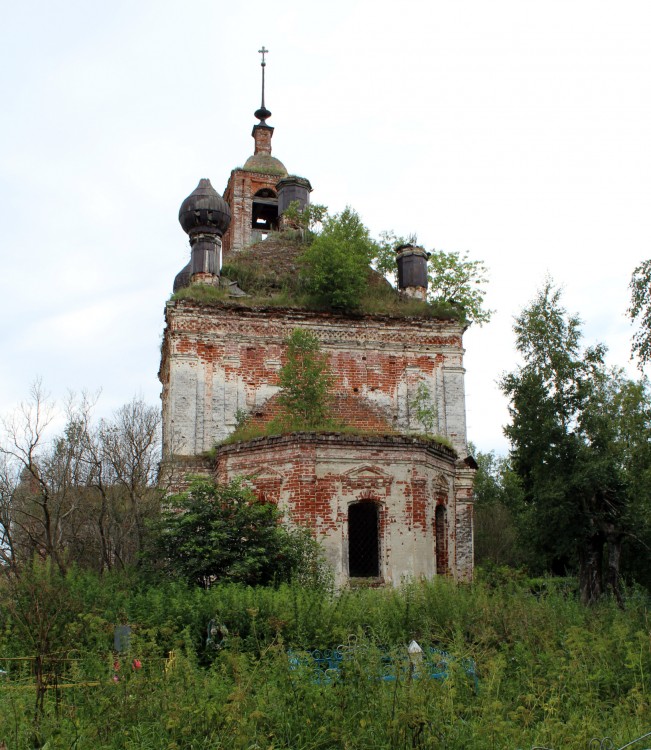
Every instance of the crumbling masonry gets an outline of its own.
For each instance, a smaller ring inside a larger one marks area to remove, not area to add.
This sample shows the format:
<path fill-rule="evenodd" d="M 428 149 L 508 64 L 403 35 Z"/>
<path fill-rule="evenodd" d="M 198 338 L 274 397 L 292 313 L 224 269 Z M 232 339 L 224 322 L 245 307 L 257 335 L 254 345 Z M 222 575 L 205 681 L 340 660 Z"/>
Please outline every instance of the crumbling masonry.
<path fill-rule="evenodd" d="M 287 523 L 308 526 L 322 545 L 340 586 L 356 578 L 396 585 L 404 579 L 445 575 L 468 580 L 473 572 L 473 459 L 468 456 L 466 437 L 462 326 L 458 320 L 322 313 L 296 309 L 258 308 L 237 304 L 236 298 L 220 304 L 202 304 L 189 298 L 168 301 L 160 376 L 162 382 L 164 462 L 173 469 L 179 488 L 187 473 L 207 473 L 222 481 L 244 476 L 257 495 L 280 506 Z M 191 260 L 175 279 L 175 291 L 192 284 L 220 285 L 221 262 L 244 252 L 259 252 L 260 268 L 283 252 L 281 243 L 264 240 L 291 201 L 309 204 L 310 182 L 288 174 L 283 164 L 270 154 L 273 129 L 265 123 L 270 114 L 264 106 L 255 113 L 260 121 L 254 128 L 255 152 L 242 168 L 232 172 L 222 199 L 205 179 L 183 203 L 179 218 L 191 241 Z M 334 375 L 333 411 L 338 420 L 365 433 L 294 433 L 219 446 L 243 418 L 264 421 L 274 414 L 280 369 L 284 361 L 286 338 L 297 327 L 316 334 Z M 422 296 L 425 291 L 427 254 L 419 248 L 398 248 L 399 284 L 405 296 Z M 424 437 L 413 404 L 424 386 L 436 411 L 435 433 L 447 437 L 453 449 Z"/>

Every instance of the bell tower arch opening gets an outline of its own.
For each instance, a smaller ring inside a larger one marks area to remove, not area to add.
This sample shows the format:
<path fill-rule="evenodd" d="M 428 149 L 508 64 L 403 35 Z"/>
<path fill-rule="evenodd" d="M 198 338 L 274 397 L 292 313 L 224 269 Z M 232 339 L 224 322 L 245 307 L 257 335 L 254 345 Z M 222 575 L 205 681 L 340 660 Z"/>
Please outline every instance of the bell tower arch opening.
<path fill-rule="evenodd" d="M 349 578 L 377 578 L 380 574 L 379 506 L 377 502 L 370 501 L 352 503 L 348 510 L 348 556 Z"/>
<path fill-rule="evenodd" d="M 258 239 L 264 239 L 270 231 L 278 229 L 278 198 L 275 192 L 269 188 L 263 188 L 255 193 L 252 202 L 252 224 L 251 222 L 252 235 L 258 235 Z"/>

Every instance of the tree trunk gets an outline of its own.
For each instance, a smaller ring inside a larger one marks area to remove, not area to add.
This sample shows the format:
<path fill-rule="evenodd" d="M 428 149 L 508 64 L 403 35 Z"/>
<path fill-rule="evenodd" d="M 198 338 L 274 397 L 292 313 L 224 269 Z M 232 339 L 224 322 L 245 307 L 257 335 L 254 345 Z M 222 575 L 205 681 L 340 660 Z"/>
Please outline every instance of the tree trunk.
<path fill-rule="evenodd" d="M 590 536 L 583 544 L 579 553 L 579 587 L 581 604 L 590 605 L 599 600 L 603 593 L 603 555 L 604 539 L 601 533 Z"/>
<path fill-rule="evenodd" d="M 105 526 L 108 513 L 108 506 L 106 494 L 100 486 L 101 501 L 100 512 L 98 523 L 98 529 L 100 540 L 101 557 L 100 566 L 100 574 L 106 569 L 110 571 L 112 567 L 111 557 L 109 553 L 109 546 Z"/>
<path fill-rule="evenodd" d="M 611 589 L 619 607 L 624 609 L 624 602 L 620 584 L 620 568 L 622 537 L 620 534 L 615 534 L 614 527 L 607 530 L 606 536 L 608 548 L 608 557 L 606 581 L 607 587 Z"/>

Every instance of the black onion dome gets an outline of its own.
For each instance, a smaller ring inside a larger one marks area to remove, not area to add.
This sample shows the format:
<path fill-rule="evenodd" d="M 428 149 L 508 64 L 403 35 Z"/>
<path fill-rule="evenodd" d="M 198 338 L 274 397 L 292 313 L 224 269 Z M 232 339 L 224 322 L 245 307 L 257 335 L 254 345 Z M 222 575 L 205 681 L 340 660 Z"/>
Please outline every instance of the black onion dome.
<path fill-rule="evenodd" d="M 183 201 L 179 211 L 179 221 L 184 231 L 189 234 L 194 234 L 202 232 L 211 233 L 222 235 L 227 231 L 231 216 L 229 206 L 219 194 L 213 188 L 209 179 L 204 178 L 199 181 L 197 188 Z"/>
<path fill-rule="evenodd" d="M 175 293 L 181 289 L 190 286 L 192 267 L 192 261 L 189 261 L 184 267 L 176 276 L 174 280 L 173 287 L 173 293 Z"/>

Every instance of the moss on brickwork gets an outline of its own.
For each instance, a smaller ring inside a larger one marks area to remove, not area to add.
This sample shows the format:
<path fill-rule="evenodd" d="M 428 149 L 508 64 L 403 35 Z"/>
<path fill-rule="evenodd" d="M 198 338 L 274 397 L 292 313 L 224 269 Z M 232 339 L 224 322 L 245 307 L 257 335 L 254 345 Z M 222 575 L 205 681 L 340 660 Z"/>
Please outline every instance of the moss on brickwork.
<path fill-rule="evenodd" d="M 254 244 L 239 252 L 226 257 L 222 269 L 222 287 L 212 287 L 199 284 L 184 288 L 172 296 L 172 300 L 190 300 L 207 305 L 222 304 L 239 307 L 258 308 L 282 308 L 323 312 L 336 312 L 306 292 L 304 267 L 300 261 L 306 247 L 306 238 L 295 231 L 287 231 L 271 233 L 267 239 Z M 368 267 L 367 280 L 358 308 L 352 313 L 356 317 L 366 315 L 378 315 L 402 318 L 423 318 L 458 321 L 465 326 L 465 315 L 460 307 L 441 301 L 433 303 L 402 297 L 380 272 Z M 248 296 L 242 297 L 229 297 L 227 281 L 234 282 Z"/>
<path fill-rule="evenodd" d="M 294 430 L 289 426 L 284 426 L 279 422 L 272 422 L 265 424 L 258 423 L 245 425 L 220 443 L 220 445 L 225 445 L 242 442 L 247 442 L 253 439 L 261 437 L 270 437 L 282 435 L 293 434 Z M 309 432 L 316 434 L 326 434 L 367 435 L 374 435 L 378 433 L 371 430 L 367 430 L 352 426 L 338 425 L 334 426 L 330 423 L 312 428 Z"/>
<path fill-rule="evenodd" d="M 258 173 L 264 175 L 270 175 L 287 176 L 287 170 L 283 163 L 269 153 L 261 152 L 250 157 L 243 166 L 243 171 Z"/>
<path fill-rule="evenodd" d="M 228 295 L 226 289 L 205 284 L 198 283 L 181 289 L 172 295 L 171 300 L 191 300 L 195 302 L 208 304 L 221 303 L 228 301 Z"/>
<path fill-rule="evenodd" d="M 418 434 L 403 435 L 395 431 L 387 432 L 379 432 L 378 430 L 361 428 L 353 425 L 338 425 L 334 427 L 330 422 L 322 427 L 316 427 L 308 431 L 299 431 L 303 435 L 308 434 L 316 436 L 344 436 L 364 438 L 411 439 L 417 442 L 444 448 L 456 455 L 451 442 L 447 437 L 439 435 L 429 436 Z M 266 423 L 252 422 L 242 426 L 229 436 L 204 454 L 211 458 L 215 457 L 219 448 L 223 446 L 245 443 L 261 438 L 267 438 L 287 436 L 300 433 L 287 427 L 276 421 Z"/>
<path fill-rule="evenodd" d="M 329 312 L 355 318 L 366 316 L 383 316 L 395 318 L 421 318 L 456 321 L 465 326 L 463 311 L 443 302 L 433 304 L 411 299 L 403 300 L 395 293 L 377 291 L 364 295 L 358 309 L 353 312 L 345 313 L 330 309 L 316 301 L 305 293 L 301 294 L 288 289 L 283 289 L 267 294 L 260 292 L 244 297 L 229 297 L 227 289 L 197 284 L 183 289 L 171 296 L 171 301 L 187 300 L 209 306 L 223 306 L 239 308 L 303 310 L 317 312 Z"/>

